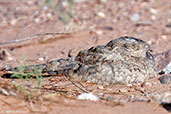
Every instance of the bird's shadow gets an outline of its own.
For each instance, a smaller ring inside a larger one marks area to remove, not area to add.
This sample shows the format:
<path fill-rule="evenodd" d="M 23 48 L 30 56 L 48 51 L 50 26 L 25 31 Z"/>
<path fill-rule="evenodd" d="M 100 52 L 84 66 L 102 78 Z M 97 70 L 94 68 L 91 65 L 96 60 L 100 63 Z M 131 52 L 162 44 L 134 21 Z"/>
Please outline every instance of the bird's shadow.
<path fill-rule="evenodd" d="M 19 79 L 16 77 L 12 77 L 13 74 L 9 73 L 6 73 L 0 76 L 3 78 L 10 79 Z M 51 77 L 55 75 L 53 75 L 42 75 L 42 77 Z M 36 76 L 31 76 L 31 78 L 36 78 Z M 25 76 L 21 77 L 24 79 L 27 77 Z"/>

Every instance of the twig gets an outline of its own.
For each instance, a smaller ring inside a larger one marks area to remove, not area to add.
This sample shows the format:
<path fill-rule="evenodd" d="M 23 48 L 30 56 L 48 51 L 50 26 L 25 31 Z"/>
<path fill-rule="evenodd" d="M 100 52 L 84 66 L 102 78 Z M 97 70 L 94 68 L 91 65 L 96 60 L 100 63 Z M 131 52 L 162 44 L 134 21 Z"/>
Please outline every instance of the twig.
<path fill-rule="evenodd" d="M 42 36 L 51 36 L 49 35 L 53 36 L 57 35 L 58 36 L 69 35 L 72 33 L 46 33 L 42 34 L 37 34 L 32 36 L 26 37 L 19 39 L 9 41 L 5 42 L 0 42 L 0 45 L 4 45 L 14 43 L 23 41 L 30 40 L 38 38 Z"/>
<path fill-rule="evenodd" d="M 82 91 L 86 93 L 90 93 L 90 92 L 80 87 L 74 82 L 65 75 L 64 75 L 67 80 L 69 81 L 76 87 Z M 110 101 L 110 100 L 101 96 L 97 95 L 100 99 L 106 101 Z"/>
<path fill-rule="evenodd" d="M 86 93 L 90 93 L 90 92 L 80 87 L 70 79 L 65 75 L 64 75 L 68 81 L 69 81 L 76 87 L 82 91 Z"/>

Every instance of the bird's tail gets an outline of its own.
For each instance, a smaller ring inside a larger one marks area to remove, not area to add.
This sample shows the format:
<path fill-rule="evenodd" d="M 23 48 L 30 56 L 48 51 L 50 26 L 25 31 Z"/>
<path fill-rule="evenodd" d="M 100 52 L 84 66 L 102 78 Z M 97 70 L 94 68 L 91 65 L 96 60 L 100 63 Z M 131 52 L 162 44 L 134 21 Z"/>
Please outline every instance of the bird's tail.
<path fill-rule="evenodd" d="M 78 69 L 79 65 L 80 64 L 73 59 L 75 59 L 74 57 L 70 57 L 70 58 L 63 59 L 59 59 L 51 61 L 47 63 L 35 65 L 21 66 L 8 69 L 3 70 L 7 72 L 6 73 L 10 74 L 17 73 L 24 73 L 22 74 L 31 73 L 42 73 L 42 75 L 61 75 L 66 74 L 67 76 L 68 71 L 71 70 Z"/>

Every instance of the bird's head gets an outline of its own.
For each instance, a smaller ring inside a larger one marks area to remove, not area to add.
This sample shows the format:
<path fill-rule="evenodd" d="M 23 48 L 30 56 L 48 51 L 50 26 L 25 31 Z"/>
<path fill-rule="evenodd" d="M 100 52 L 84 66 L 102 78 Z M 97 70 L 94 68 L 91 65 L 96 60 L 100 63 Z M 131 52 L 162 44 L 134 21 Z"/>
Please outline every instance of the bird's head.
<path fill-rule="evenodd" d="M 152 59 L 153 58 L 151 54 L 152 50 L 150 46 L 145 42 L 142 40 L 132 37 L 124 36 L 126 37 L 121 37 L 117 39 L 111 41 L 105 46 L 110 50 L 117 50 L 121 52 L 122 53 L 133 56 L 138 57 L 147 57 Z"/>

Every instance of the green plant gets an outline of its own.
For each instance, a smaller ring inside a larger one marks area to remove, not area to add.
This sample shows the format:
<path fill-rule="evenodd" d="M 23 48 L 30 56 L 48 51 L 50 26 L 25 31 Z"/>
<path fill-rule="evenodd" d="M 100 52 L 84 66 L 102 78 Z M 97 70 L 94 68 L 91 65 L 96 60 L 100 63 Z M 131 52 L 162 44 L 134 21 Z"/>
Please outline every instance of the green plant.
<path fill-rule="evenodd" d="M 13 69 L 13 74 L 11 76 L 12 78 L 16 78 L 19 79 L 19 82 L 15 82 L 14 84 L 16 87 L 19 93 L 24 94 L 22 95 L 26 95 L 27 99 L 30 100 L 31 100 L 32 97 L 33 99 L 33 93 L 35 92 L 39 92 L 37 93 L 40 94 L 40 90 L 42 87 L 43 79 L 41 70 L 40 70 L 35 67 L 32 72 L 27 72 L 27 73 L 25 72 L 27 68 L 26 66 L 21 66 L 23 67 L 19 67 L 14 70 Z M 38 83 L 36 84 L 37 88 L 36 91 L 34 89 L 28 88 L 25 86 L 25 82 L 28 81 L 30 81 L 32 84 L 34 80 L 35 81 Z"/>

